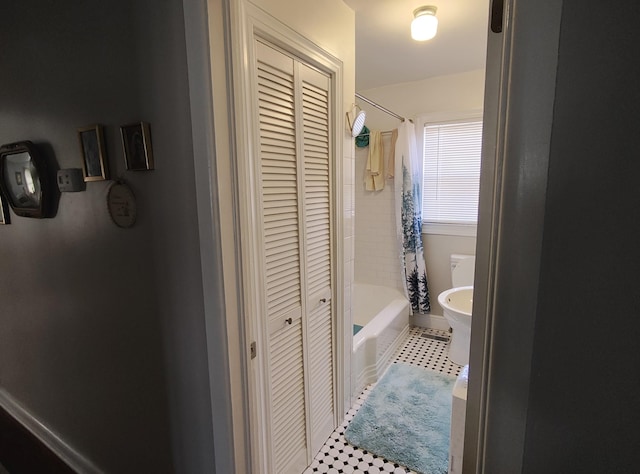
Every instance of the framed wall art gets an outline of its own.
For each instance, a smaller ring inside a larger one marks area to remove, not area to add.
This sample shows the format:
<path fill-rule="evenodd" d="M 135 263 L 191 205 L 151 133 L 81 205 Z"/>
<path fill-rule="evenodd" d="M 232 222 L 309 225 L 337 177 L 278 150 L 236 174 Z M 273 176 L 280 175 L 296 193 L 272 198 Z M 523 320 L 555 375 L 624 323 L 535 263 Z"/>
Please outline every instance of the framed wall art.
<path fill-rule="evenodd" d="M 150 170 L 154 169 L 154 162 L 151 141 L 150 127 L 148 123 L 142 122 L 132 124 L 121 126 L 121 133 L 126 165 L 127 170 Z"/>
<path fill-rule="evenodd" d="M 136 198 L 130 187 L 122 181 L 114 182 L 109 188 L 107 195 L 107 204 L 109 213 L 113 221 L 118 227 L 125 228 L 130 228 L 135 224 L 137 216 Z"/>
<path fill-rule="evenodd" d="M 108 180 L 108 174 L 105 145 L 102 125 L 93 125 L 87 127 L 79 128 L 78 133 L 82 156 L 83 173 L 85 182 Z"/>

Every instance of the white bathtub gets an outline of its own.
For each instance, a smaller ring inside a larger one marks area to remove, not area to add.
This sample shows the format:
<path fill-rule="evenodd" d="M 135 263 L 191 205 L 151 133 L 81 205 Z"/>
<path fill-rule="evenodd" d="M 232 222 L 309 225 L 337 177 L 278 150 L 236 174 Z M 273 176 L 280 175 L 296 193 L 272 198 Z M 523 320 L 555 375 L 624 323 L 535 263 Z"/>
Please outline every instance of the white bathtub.
<path fill-rule="evenodd" d="M 395 289 L 386 287 L 354 282 L 352 289 L 352 299 L 353 323 L 363 327 L 353 338 L 352 379 L 352 400 L 356 398 L 367 384 L 377 381 L 387 367 L 391 358 L 404 340 L 409 329 L 410 304 L 401 292 Z"/>

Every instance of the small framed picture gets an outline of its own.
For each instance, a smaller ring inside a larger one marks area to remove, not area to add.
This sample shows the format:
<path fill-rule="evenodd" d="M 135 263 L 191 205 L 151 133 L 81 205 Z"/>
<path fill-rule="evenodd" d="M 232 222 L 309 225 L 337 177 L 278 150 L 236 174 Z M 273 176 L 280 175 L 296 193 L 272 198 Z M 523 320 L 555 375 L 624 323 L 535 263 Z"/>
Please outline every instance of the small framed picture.
<path fill-rule="evenodd" d="M 154 169 L 153 151 L 152 150 L 150 128 L 149 124 L 144 122 L 121 126 L 121 132 L 126 165 L 127 170 L 150 170 Z"/>
<path fill-rule="evenodd" d="M 5 225 L 10 223 L 10 219 L 9 208 L 7 201 L 6 203 L 4 198 L 0 193 L 0 225 Z"/>
<path fill-rule="evenodd" d="M 93 125 L 78 129 L 78 133 L 80 142 L 83 160 L 82 162 L 84 178 L 84 182 L 99 181 L 108 179 L 108 174 L 103 129 L 102 125 Z"/>

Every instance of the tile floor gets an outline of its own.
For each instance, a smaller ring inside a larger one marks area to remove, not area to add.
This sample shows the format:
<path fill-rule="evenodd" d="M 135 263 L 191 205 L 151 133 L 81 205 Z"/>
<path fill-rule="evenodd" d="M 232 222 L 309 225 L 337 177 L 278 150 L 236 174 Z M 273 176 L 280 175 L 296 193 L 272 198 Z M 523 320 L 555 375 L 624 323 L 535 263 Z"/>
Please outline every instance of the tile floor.
<path fill-rule="evenodd" d="M 393 473 L 398 474 L 415 473 L 409 469 L 355 447 L 349 445 L 344 437 L 344 431 L 370 393 L 375 384 L 371 384 L 364 389 L 353 406 L 348 412 L 344 421 L 332 434 L 313 461 L 303 474 L 321 473 L 340 474 L 338 473 L 353 474 Z M 461 367 L 450 362 L 447 357 L 449 333 L 442 331 L 413 327 L 406 339 L 395 355 L 393 362 L 402 362 L 457 376 Z"/>

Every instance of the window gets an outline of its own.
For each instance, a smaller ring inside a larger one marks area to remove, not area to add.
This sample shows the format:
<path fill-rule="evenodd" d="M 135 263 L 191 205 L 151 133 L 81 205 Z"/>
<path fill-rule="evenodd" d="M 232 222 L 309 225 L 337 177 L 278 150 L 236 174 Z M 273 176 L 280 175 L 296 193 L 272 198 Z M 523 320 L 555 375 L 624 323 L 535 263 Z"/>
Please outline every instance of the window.
<path fill-rule="evenodd" d="M 471 119 L 441 122 L 425 122 L 423 142 L 423 228 L 426 233 L 457 235 L 475 235 L 477 222 L 479 189 L 482 129 L 482 119 L 478 117 Z"/>

